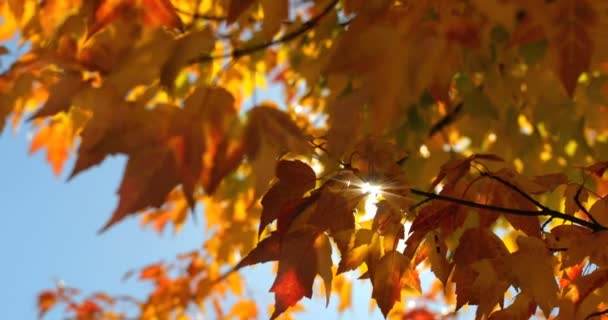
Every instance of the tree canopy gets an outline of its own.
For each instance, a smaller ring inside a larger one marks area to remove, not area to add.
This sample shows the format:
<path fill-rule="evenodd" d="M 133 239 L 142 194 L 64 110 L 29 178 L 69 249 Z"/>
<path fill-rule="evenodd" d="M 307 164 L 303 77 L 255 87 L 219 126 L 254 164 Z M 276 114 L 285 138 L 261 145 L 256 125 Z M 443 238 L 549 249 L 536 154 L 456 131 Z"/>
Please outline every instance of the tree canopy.
<path fill-rule="evenodd" d="M 608 316 L 608 1 L 581 0 L 0 0 L 0 41 L 16 41 L 20 48 L 13 53 L 8 45 L 0 46 L 0 54 L 15 56 L 0 77 L 0 130 L 29 120 L 36 128 L 30 152 L 44 151 L 54 173 L 60 175 L 68 158 L 76 159 L 69 178 L 91 171 L 109 156 L 123 155 L 129 158 L 118 191 L 119 201 L 100 232 L 134 216 L 161 233 L 166 228 L 181 229 L 195 207 L 201 207 L 208 237 L 201 249 L 182 254 L 171 263 L 158 263 L 130 272 L 140 280 L 150 282 L 153 289 L 141 300 L 63 287 L 41 290 L 37 303 L 41 318 L 49 309 L 64 305 L 66 316 L 75 319 L 190 319 L 192 307 L 222 319 L 264 318 L 256 301 L 244 296 L 240 270 L 250 265 L 275 261 L 276 280 L 268 285 L 276 300 L 269 317 L 289 319 L 301 299 L 315 294 L 340 300 L 340 311 L 349 307 L 353 280 L 371 282 L 370 301 L 375 301 L 385 318 L 432 319 L 435 315 L 424 309 L 408 309 L 404 299 L 435 299 L 455 308 L 473 304 L 478 319 L 525 319 L 534 316 L 562 319 L 597 319 Z M 430 269 L 435 278 L 431 291 L 421 289 L 420 272 Z M 262 87 L 277 91 L 268 102 L 257 98 Z M 228 295 L 237 301 L 229 311 L 222 302 Z M 120 302 L 132 305 L 126 314 L 116 307 Z"/>

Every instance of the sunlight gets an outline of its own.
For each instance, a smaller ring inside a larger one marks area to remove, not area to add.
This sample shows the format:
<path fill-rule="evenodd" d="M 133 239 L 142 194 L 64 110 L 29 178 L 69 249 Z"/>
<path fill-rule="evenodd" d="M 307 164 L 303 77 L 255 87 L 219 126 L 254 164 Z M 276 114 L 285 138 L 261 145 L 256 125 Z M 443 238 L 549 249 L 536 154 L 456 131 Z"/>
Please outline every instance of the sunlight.
<path fill-rule="evenodd" d="M 365 213 L 364 215 L 360 217 L 359 221 L 368 221 L 374 218 L 377 211 L 377 204 L 381 195 L 382 190 L 381 186 L 371 184 L 366 182 L 361 185 L 361 192 L 369 195 L 366 197 L 364 205 Z"/>
<path fill-rule="evenodd" d="M 361 185 L 361 189 L 362 193 L 369 193 L 371 198 L 378 198 L 380 195 L 382 190 L 381 186 L 377 185 L 374 185 L 367 182 L 366 182 Z"/>

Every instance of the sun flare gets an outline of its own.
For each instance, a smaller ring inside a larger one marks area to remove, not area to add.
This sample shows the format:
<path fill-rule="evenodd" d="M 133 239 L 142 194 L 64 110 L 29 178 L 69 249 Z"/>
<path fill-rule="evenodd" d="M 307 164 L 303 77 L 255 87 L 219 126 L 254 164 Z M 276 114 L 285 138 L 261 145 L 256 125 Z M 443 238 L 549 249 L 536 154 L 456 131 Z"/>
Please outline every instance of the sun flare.
<path fill-rule="evenodd" d="M 381 195 L 382 191 L 381 186 L 372 184 L 366 182 L 361 185 L 361 192 L 367 195 L 364 205 L 365 214 L 359 218 L 360 222 L 371 220 L 374 218 L 377 211 L 377 204 Z"/>

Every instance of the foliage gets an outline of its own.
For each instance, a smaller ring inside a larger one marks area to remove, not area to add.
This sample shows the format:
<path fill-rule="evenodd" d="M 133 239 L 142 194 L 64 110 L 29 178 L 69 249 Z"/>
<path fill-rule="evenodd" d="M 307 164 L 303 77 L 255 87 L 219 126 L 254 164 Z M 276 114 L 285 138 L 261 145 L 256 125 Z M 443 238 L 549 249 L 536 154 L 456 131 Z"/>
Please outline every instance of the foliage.
<path fill-rule="evenodd" d="M 219 318 L 256 318 L 260 313 L 255 301 L 245 298 L 238 270 L 249 265 L 277 261 L 276 280 L 269 287 L 277 299 L 270 317 L 289 317 L 303 297 L 312 297 L 314 280 L 319 276 L 327 299 L 336 292 L 342 310 L 349 307 L 352 282 L 341 274 L 351 272 L 372 283 L 371 295 L 386 318 L 429 319 L 435 316 L 425 309 L 408 309 L 403 299 L 436 299 L 456 308 L 475 304 L 477 318 L 522 319 L 534 315 L 564 319 L 591 319 L 608 315 L 608 47 L 606 41 L 608 2 L 588 0 L 368 0 L 2 0 L 0 40 L 16 39 L 28 52 L 20 55 L 0 77 L 0 130 L 9 121 L 15 128 L 25 116 L 38 128 L 31 142 L 31 152 L 45 150 L 53 171 L 59 176 L 69 156 L 77 157 L 70 178 L 118 154 L 129 157 L 118 192 L 120 200 L 102 232 L 133 214 L 161 233 L 170 223 L 176 231 L 186 222 L 189 210 L 202 203 L 209 236 L 202 249 L 181 255 L 173 263 L 150 265 L 135 273 L 154 288 L 144 300 L 97 293 L 82 297 L 76 289 L 60 286 L 39 294 L 39 315 L 63 303 L 69 317 L 77 319 L 127 319 L 116 304 L 129 303 L 137 319 L 187 319 L 192 306 L 207 308 Z M 421 292 L 420 272 L 429 268 L 437 279 L 431 292 Z M 259 88 L 281 89 L 272 102 L 258 102 Z M 226 294 L 238 300 L 231 310 L 222 310 Z M 0 54 L 12 54 L 6 45 Z"/>

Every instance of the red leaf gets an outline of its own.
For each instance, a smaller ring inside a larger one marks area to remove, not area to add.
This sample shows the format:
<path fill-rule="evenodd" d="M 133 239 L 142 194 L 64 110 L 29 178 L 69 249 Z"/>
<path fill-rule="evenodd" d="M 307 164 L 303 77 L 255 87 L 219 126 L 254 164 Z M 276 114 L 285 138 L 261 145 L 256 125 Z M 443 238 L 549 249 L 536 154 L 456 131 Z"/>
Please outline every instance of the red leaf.
<path fill-rule="evenodd" d="M 278 260 L 281 252 L 281 236 L 277 232 L 273 232 L 266 238 L 259 242 L 255 248 L 246 256 L 238 263 L 235 269 L 239 269 L 243 267 L 259 263 Z"/>
<path fill-rule="evenodd" d="M 324 233 L 319 232 L 318 229 L 311 227 L 305 227 L 292 231 L 286 235 L 282 245 L 277 276 L 270 290 L 275 293 L 275 310 L 270 319 L 275 319 L 289 307 L 294 305 L 304 296 L 310 298 L 312 294 L 312 287 L 315 276 L 318 272 L 327 282 L 331 282 L 331 252 L 327 237 Z M 329 291 L 331 286 L 325 288 Z"/>
<path fill-rule="evenodd" d="M 316 182 L 316 177 L 314 171 L 306 164 L 298 160 L 289 161 L 287 160 L 282 160 L 277 164 L 276 171 L 276 175 L 280 180 L 270 188 L 261 201 L 263 209 L 260 221 L 259 234 L 261 234 L 265 227 L 273 221 L 281 217 L 282 227 L 289 223 L 292 217 L 301 211 L 318 198 L 318 195 L 301 199 L 303 194 L 314 187 Z"/>

